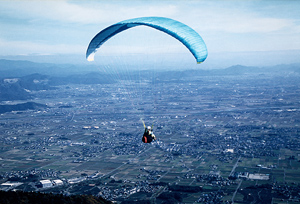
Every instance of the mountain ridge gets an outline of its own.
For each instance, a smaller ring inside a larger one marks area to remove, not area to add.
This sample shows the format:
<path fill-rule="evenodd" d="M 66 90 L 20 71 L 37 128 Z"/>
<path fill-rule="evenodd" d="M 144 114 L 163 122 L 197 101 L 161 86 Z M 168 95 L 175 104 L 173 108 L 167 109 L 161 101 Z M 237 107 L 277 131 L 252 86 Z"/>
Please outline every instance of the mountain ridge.
<path fill-rule="evenodd" d="M 145 79 L 145 76 L 153 76 L 153 70 L 143 70 L 141 75 L 141 71 L 130 71 L 126 70 L 117 72 L 118 76 L 114 76 L 115 72 L 108 73 L 104 73 L 95 69 L 88 71 L 91 67 L 83 72 L 79 72 L 84 68 L 82 67 L 75 68 L 72 72 L 68 72 L 69 68 L 76 65 L 59 65 L 44 63 L 38 63 L 27 61 L 0 60 L 0 73 L 4 72 L 7 74 L 1 75 L 0 82 L 0 101 L 27 100 L 32 98 L 31 91 L 35 91 L 56 89 L 56 86 L 72 84 L 107 84 L 116 83 L 116 79 L 123 80 L 135 80 L 140 81 Z M 231 76 L 236 77 L 252 75 L 255 76 L 261 75 L 278 76 L 282 77 L 287 76 L 300 77 L 300 64 L 283 64 L 269 67 L 258 67 L 239 65 L 231 66 L 225 69 L 219 69 L 205 70 L 201 69 L 185 70 L 180 71 L 176 70 L 171 71 L 165 70 L 159 70 L 155 71 L 155 77 L 156 83 L 175 82 L 193 79 L 196 79 L 203 76 Z M 43 72 L 50 67 L 55 67 L 56 71 L 43 73 Z M 22 74 L 14 75 L 22 65 L 24 65 Z M 55 73 L 58 69 L 64 70 L 62 75 Z M 28 75 L 23 75 L 29 65 Z M 32 72 L 37 70 L 41 72 Z M 8 66 L 11 69 L 7 70 Z"/>
<path fill-rule="evenodd" d="M 23 60 L 12 60 L 0 59 L 0 75 L 2 78 L 9 77 L 20 77 L 28 75 L 37 73 L 51 76 L 56 77 L 64 77 L 72 75 L 78 75 L 87 74 L 91 72 L 97 72 L 101 74 L 106 74 L 99 70 L 99 66 L 95 65 L 84 65 L 62 64 L 39 63 Z M 195 69 L 191 70 L 187 69 L 183 70 L 173 70 L 175 71 L 165 70 L 161 69 L 157 70 L 158 73 L 166 71 L 167 72 L 190 72 L 190 71 L 199 73 L 212 74 L 218 74 L 216 75 L 225 74 L 234 74 L 234 75 L 246 73 L 263 72 L 293 71 L 300 74 L 300 63 L 295 63 L 293 64 L 281 64 L 273 66 L 269 66 L 261 67 L 241 65 L 237 64 L 223 69 L 205 69 L 205 70 L 200 67 L 196 71 Z M 121 73 L 122 68 L 118 71 Z M 133 73 L 137 70 L 132 70 Z M 148 72 L 145 69 L 144 72 Z"/>
<path fill-rule="evenodd" d="M 32 102 L 25 102 L 27 103 L 23 103 L 12 105 L 0 105 L 0 114 L 7 112 L 16 111 L 20 111 L 33 110 L 41 108 L 45 108 L 48 106 L 43 104 Z"/>

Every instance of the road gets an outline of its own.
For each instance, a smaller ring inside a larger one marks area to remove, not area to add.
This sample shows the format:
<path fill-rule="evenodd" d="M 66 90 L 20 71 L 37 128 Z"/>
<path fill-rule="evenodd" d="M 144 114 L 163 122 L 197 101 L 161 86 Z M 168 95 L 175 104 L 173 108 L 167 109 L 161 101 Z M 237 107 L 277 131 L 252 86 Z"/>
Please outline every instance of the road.
<path fill-rule="evenodd" d="M 229 177 L 232 176 L 232 175 L 234 172 L 238 164 L 238 163 L 241 158 L 241 157 L 240 155 L 236 162 L 232 169 L 232 170 L 229 175 Z"/>
<path fill-rule="evenodd" d="M 232 201 L 231 203 L 234 204 L 234 199 L 238 190 L 240 187 L 242 183 L 242 181 L 241 179 L 234 193 L 233 192 Z"/>

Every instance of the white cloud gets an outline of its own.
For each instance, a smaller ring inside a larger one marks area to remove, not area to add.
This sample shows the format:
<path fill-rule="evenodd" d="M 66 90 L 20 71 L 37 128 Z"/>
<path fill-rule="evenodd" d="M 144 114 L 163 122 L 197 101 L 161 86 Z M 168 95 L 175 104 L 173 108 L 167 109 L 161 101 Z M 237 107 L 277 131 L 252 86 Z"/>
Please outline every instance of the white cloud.
<path fill-rule="evenodd" d="M 232 33 L 264 33 L 278 31 L 285 28 L 294 26 L 295 22 L 291 19 L 278 18 L 272 17 L 267 17 L 255 10 L 247 8 L 243 8 L 235 7 L 231 3 L 231 6 L 227 5 L 227 6 L 216 4 L 210 5 L 205 5 L 205 7 L 201 7 L 201 3 L 190 10 L 186 16 L 182 16 L 183 21 L 191 22 L 191 24 L 199 30 L 210 31 L 214 31 Z M 191 8 L 186 6 L 185 10 L 187 11 Z"/>
<path fill-rule="evenodd" d="M 86 48 L 85 46 L 74 45 L 60 44 L 52 44 L 52 45 L 40 43 L 36 43 L 28 41 L 5 41 L 0 39 L 0 47 L 5 47 L 10 49 L 1 49 L 0 51 L 0 55 L 25 55 L 34 53 L 37 54 L 75 54 L 73 53 L 79 54 L 83 54 L 84 56 L 84 52 Z"/>
<path fill-rule="evenodd" d="M 90 38 L 106 26 L 126 19 L 144 16 L 165 16 L 181 21 L 196 30 L 204 39 L 208 46 L 209 51 L 220 51 L 275 50 L 300 49 L 299 40 L 300 29 L 298 16 L 292 16 L 282 13 L 278 17 L 270 11 L 266 12 L 268 7 L 261 8 L 259 4 L 262 1 L 252 1 L 258 4 L 249 8 L 249 1 L 238 4 L 237 1 L 126 1 L 77 1 L 51 0 L 19 1 L 13 0 L 0 4 L 1 16 L 7 16 L 9 21 L 2 20 L 2 24 L 5 29 L 0 35 L 1 54 L 14 54 L 8 52 L 29 53 L 84 53 Z M 129 30 L 120 35 L 121 39 L 114 44 L 115 48 L 107 49 L 108 53 L 117 50 L 133 53 L 138 52 L 144 52 L 142 47 L 136 41 L 137 37 L 127 38 L 131 35 L 138 36 L 141 32 L 135 27 L 134 33 Z M 146 46 L 161 44 L 173 47 L 169 50 L 176 52 L 180 49 L 184 49 L 182 45 L 174 43 L 175 41 L 168 41 L 169 37 L 161 37 L 158 31 L 151 33 L 158 42 L 151 42 Z M 106 49 L 110 42 L 119 39 L 114 37 L 106 43 L 102 49 Z M 164 52 L 160 45 L 157 49 L 152 49 L 153 52 Z M 124 39 L 134 42 L 130 46 L 124 44 Z M 276 9 L 280 8 L 275 5 L 271 5 Z"/>
<path fill-rule="evenodd" d="M 211 31 L 219 31 L 231 33 L 248 33 L 250 32 L 261 33 L 277 31 L 284 28 L 294 26 L 294 21 L 290 19 L 265 17 L 255 10 L 245 7 L 234 6 L 234 2 L 226 3 L 210 3 L 207 1 L 201 1 L 189 3 L 185 1 L 168 1 L 164 2 L 152 1 L 134 1 L 127 3 L 120 1 L 72 1 L 72 2 L 61 0 L 53 1 L 46 0 L 42 1 L 12 1 L 6 4 L 1 5 L 3 11 L 11 11 L 11 15 L 18 13 L 17 18 L 23 18 L 31 20 L 31 22 L 46 22 L 50 20 L 62 23 L 97 24 L 97 25 L 115 23 L 125 19 L 144 16 L 163 16 L 181 20 L 185 23 L 196 29 Z"/>
<path fill-rule="evenodd" d="M 208 26 L 208 29 L 212 30 L 223 31 L 230 33 L 264 33 L 277 31 L 293 25 L 293 23 L 289 20 L 283 19 L 265 18 L 261 18 L 250 15 L 238 15 L 235 17 L 225 16 L 221 16 L 217 19 L 211 24 L 213 26 Z"/>
<path fill-rule="evenodd" d="M 46 0 L 42 1 L 12 1 L 7 4 L 1 6 L 3 10 L 7 10 L 12 12 L 11 16 L 18 12 L 20 18 L 25 18 L 30 19 L 33 21 L 37 21 L 52 20 L 64 23 L 78 23 L 85 24 L 96 23 L 98 24 L 110 22 L 117 22 L 124 19 L 145 16 L 169 16 L 176 13 L 176 6 L 165 4 L 166 5 L 140 4 L 132 4 L 119 1 L 77 1 L 71 2 L 60 0 L 55 1 Z"/>

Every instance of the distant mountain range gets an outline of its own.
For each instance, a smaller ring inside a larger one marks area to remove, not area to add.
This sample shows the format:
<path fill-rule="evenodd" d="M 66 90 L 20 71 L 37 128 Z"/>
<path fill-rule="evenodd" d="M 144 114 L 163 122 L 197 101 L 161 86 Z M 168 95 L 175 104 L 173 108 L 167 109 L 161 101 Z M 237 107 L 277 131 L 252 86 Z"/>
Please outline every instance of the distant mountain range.
<path fill-rule="evenodd" d="M 37 63 L 26 61 L 0 60 L 0 101 L 26 100 L 32 98 L 31 91 L 55 89 L 55 86 L 71 84 L 105 84 L 114 83 L 116 78 L 124 80 L 128 80 L 133 79 L 138 80 L 145 79 L 145 76 L 152 76 L 154 71 L 139 71 L 123 72 L 120 70 L 117 77 L 112 75 L 114 72 L 109 73 L 95 72 L 96 67 L 88 66 L 84 67 L 80 66 L 42 63 Z M 193 70 L 171 71 L 165 71 L 161 69 L 155 73 L 155 75 L 157 82 L 177 81 L 200 76 L 226 76 L 230 75 L 235 76 L 250 75 L 261 74 L 273 76 L 300 76 L 300 64 L 292 64 L 288 65 L 280 65 L 269 67 L 251 67 L 239 65 L 229 67 L 225 69 L 202 70 L 202 69 Z"/>
<path fill-rule="evenodd" d="M 84 73 L 88 73 L 96 70 L 98 69 L 93 66 L 77 66 L 70 64 L 60 64 L 42 63 L 38 63 L 29 61 L 21 60 L 10 60 L 0 59 L 0 76 L 3 77 L 20 77 L 36 73 L 53 76 L 65 76 L 73 74 Z"/>
<path fill-rule="evenodd" d="M 83 65 L 61 64 L 39 63 L 32 62 L 28 61 L 24 61 L 10 60 L 0 59 L 0 78 L 11 77 L 20 77 L 38 73 L 43 75 L 47 75 L 53 77 L 59 77 L 55 80 L 61 79 L 61 81 L 69 80 L 70 83 L 80 80 L 80 83 L 85 83 L 84 81 L 92 76 L 93 80 L 92 81 L 96 80 L 97 83 L 99 83 L 99 78 L 101 81 L 108 78 L 107 75 L 109 74 L 99 71 L 99 66 L 95 65 Z M 203 75 L 238 75 L 248 73 L 289 73 L 294 72 L 298 74 L 300 73 L 300 64 L 285 64 L 268 67 L 257 67 L 238 65 L 232 66 L 225 69 L 215 69 L 205 70 L 201 69 L 201 64 L 198 70 L 188 70 L 166 71 L 170 73 L 182 75 L 183 72 L 185 76 L 186 75 L 192 75 L 196 74 Z M 157 72 L 159 73 L 166 74 L 163 67 Z M 111 73 L 113 73 L 117 71 L 115 67 Z M 117 72 L 121 73 L 122 69 Z M 134 74 L 134 70 L 133 72 L 130 74 Z M 105 81 L 102 83 L 106 83 Z"/>
<path fill-rule="evenodd" d="M 31 95 L 18 83 L 18 79 L 11 79 L 11 81 L 5 80 L 5 79 L 0 81 L 0 101 L 8 101 L 19 100 L 23 100 L 30 99 L 31 97 Z"/>
<path fill-rule="evenodd" d="M 60 85 L 75 84 L 107 84 L 115 82 L 110 77 L 106 77 L 99 73 L 92 73 L 84 74 L 80 75 L 80 74 L 68 76 L 59 77 L 39 74 L 31 74 L 26 76 L 18 77 L 10 77 L 0 78 L 0 101 L 26 100 L 32 98 L 31 91 L 48 90 L 56 88 L 54 87 Z"/>
<path fill-rule="evenodd" d="M 0 105 L 0 114 L 7 112 L 16 111 L 35 110 L 33 109 L 42 109 L 47 107 L 47 105 L 37 103 L 33 102 L 26 102 L 28 103 L 24 103 L 12 105 Z"/>

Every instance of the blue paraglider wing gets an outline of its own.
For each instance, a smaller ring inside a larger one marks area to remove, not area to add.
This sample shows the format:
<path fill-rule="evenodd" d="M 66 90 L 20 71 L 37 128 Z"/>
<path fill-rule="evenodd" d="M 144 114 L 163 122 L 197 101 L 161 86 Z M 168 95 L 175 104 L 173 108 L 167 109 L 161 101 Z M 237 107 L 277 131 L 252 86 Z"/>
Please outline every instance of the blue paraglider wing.
<path fill-rule="evenodd" d="M 160 17 L 143 17 L 139 18 L 136 18 L 123 21 L 112 25 L 104 29 L 97 34 L 91 41 L 88 47 L 86 54 L 86 58 L 90 61 L 94 61 L 94 55 L 98 48 L 105 42 L 113 36 L 123 31 L 133 27 L 142 25 L 151 27 L 166 33 L 170 35 L 178 40 L 187 47 L 196 59 L 197 63 L 201 63 L 206 59 L 207 55 L 207 49 L 205 44 L 203 40 L 199 34 L 194 30 L 188 26 L 182 23 L 168 18 Z"/>

